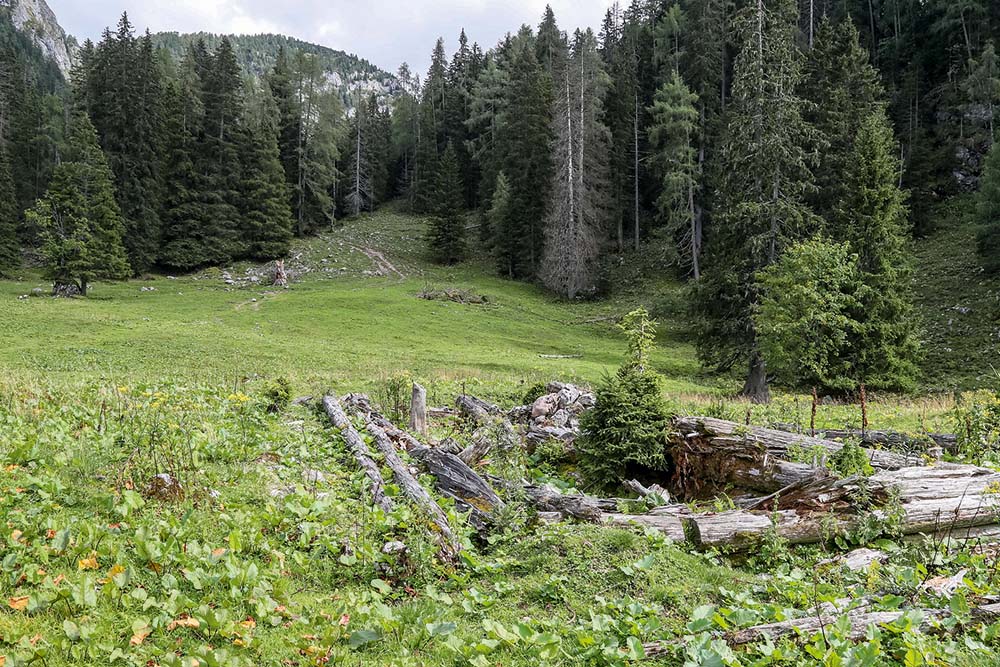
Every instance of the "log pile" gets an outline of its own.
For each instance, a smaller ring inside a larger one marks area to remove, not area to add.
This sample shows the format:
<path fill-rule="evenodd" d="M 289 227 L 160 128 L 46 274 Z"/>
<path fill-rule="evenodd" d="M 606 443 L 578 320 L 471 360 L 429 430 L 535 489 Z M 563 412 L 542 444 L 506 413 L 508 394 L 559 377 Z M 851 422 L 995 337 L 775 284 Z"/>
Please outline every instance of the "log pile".
<path fill-rule="evenodd" d="M 974 466 L 939 463 L 924 465 L 926 460 L 882 449 L 862 449 L 875 473 L 867 477 L 840 477 L 828 467 L 829 460 L 845 446 L 840 442 L 702 417 L 677 417 L 669 439 L 670 475 L 659 485 L 634 480 L 626 486 L 641 497 L 651 496 L 661 503 L 673 498 L 686 502 L 710 499 L 722 494 L 735 499 L 736 510 L 701 513 L 684 504 L 665 504 L 640 514 L 624 514 L 620 509 L 626 501 L 560 493 L 555 488 L 477 474 L 475 467 L 497 447 L 528 446 L 498 406 L 469 395 L 456 399 L 457 412 L 478 427 L 468 448 L 450 450 L 425 444 L 375 411 L 366 397 L 352 394 L 342 401 L 347 411 L 361 418 L 392 475 L 409 499 L 436 525 L 444 553 L 454 554 L 458 546 L 442 512 L 398 456 L 397 450 L 406 450 L 434 479 L 437 492 L 455 501 L 478 530 L 487 528 L 505 503 L 497 492 L 532 505 L 548 520 L 570 519 L 659 530 L 675 541 L 687 541 L 702 549 L 749 550 L 771 535 L 794 545 L 818 543 L 873 522 L 882 522 L 901 535 L 938 535 L 961 538 L 1000 537 L 1000 473 Z M 345 438 L 360 467 L 370 479 L 374 501 L 385 508 L 393 506 L 382 490 L 384 484 L 365 444 L 335 397 L 329 396 L 322 401 L 329 417 Z M 551 385 L 556 390 L 536 401 L 538 417 L 547 418 L 555 411 L 588 404 L 590 399 L 572 385 Z"/>
<path fill-rule="evenodd" d="M 509 414 L 511 421 L 524 428 L 526 445 L 533 447 L 550 440 L 557 440 L 563 442 L 570 449 L 580 433 L 579 417 L 586 411 L 592 409 L 596 403 L 595 395 L 575 385 L 556 382 L 547 384 L 545 393 L 531 404 L 514 408 Z"/>

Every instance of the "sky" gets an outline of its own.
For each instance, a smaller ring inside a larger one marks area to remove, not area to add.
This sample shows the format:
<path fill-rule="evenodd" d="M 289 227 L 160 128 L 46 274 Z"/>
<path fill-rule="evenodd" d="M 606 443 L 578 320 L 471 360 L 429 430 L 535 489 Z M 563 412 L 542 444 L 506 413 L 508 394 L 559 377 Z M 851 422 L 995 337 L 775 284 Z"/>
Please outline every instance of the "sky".
<path fill-rule="evenodd" d="M 64 29 L 82 42 L 85 38 L 97 39 L 106 25 L 115 25 L 122 11 L 127 11 L 137 30 L 192 32 L 200 31 L 238 34 L 279 33 L 358 55 L 393 73 L 401 62 L 408 62 L 414 71 L 423 74 L 429 65 L 431 51 L 437 38 L 444 37 L 449 54 L 454 50 L 460 30 L 464 27 L 470 40 L 490 49 L 507 31 L 514 32 L 525 22 L 537 27 L 546 6 L 547 0 L 47 0 Z M 606 10 L 614 0 L 548 0 L 556 14 L 560 27 L 569 32 L 578 27 L 598 28 Z"/>

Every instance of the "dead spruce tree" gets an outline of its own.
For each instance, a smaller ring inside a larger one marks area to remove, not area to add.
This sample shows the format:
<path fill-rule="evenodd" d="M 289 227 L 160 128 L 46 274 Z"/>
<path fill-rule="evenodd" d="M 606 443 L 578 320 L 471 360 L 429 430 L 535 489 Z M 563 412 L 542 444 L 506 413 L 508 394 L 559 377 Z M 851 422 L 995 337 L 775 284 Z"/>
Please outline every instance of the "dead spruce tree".
<path fill-rule="evenodd" d="M 576 32 L 570 58 L 557 76 L 557 93 L 553 118 L 553 157 L 556 165 L 548 210 L 542 277 L 546 287 L 569 299 L 595 291 L 597 283 L 597 265 L 600 249 L 601 230 L 606 229 L 608 181 L 607 164 L 609 133 L 602 121 L 602 101 L 608 79 L 602 67 L 597 40 L 592 31 Z"/>

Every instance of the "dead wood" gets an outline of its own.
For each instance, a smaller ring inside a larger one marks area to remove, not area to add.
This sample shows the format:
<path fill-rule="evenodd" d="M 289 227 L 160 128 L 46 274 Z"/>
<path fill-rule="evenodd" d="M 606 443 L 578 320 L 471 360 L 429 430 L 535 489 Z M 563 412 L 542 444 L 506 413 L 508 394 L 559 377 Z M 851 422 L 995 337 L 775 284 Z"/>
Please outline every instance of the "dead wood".
<path fill-rule="evenodd" d="M 378 467 L 373 460 L 367 445 L 351 423 L 344 411 L 337 397 L 332 394 L 324 397 L 322 403 L 325 411 L 332 424 L 338 429 L 351 450 L 356 461 L 370 482 L 373 502 L 387 512 L 391 512 L 393 508 L 392 500 L 386 495 L 384 490 L 385 482 Z"/>

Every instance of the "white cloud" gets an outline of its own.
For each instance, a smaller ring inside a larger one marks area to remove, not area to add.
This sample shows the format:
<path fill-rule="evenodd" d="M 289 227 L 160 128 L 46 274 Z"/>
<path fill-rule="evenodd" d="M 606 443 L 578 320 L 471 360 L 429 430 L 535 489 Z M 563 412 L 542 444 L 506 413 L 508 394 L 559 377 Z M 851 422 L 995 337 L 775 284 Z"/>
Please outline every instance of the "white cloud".
<path fill-rule="evenodd" d="M 114 25 L 121 11 L 126 10 L 139 30 L 191 32 L 201 30 L 220 33 L 249 33 L 272 32 L 285 34 L 356 54 L 392 71 L 405 59 L 419 73 L 426 69 L 435 39 L 443 35 L 450 52 L 454 47 L 460 30 L 464 27 L 470 39 L 489 49 L 508 31 L 514 32 L 524 23 L 537 25 L 544 11 L 545 0 L 397 0 L 48 0 L 66 30 L 80 37 L 98 38 L 105 25 Z M 598 27 L 605 11 L 614 0 L 550 0 L 562 29 L 570 31 L 578 27 Z"/>

